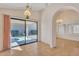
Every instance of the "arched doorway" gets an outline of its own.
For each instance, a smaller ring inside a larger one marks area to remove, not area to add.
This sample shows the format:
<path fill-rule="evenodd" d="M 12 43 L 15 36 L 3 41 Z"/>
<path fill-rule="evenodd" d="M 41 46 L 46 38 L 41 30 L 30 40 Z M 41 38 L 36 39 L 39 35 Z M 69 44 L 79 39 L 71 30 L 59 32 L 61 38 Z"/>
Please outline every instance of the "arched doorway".
<path fill-rule="evenodd" d="M 79 39 L 74 36 L 78 36 L 74 34 L 78 34 L 73 32 L 76 32 L 76 29 L 78 33 L 78 30 L 76 28 L 74 31 L 74 28 L 79 26 L 78 23 L 79 25 L 78 20 L 79 22 L 79 13 L 76 8 L 70 6 L 66 6 L 66 7 L 61 8 L 58 10 L 57 11 L 54 15 L 53 19 L 56 21 L 56 37 L 57 37 L 56 41 L 57 47 L 64 47 L 68 44 L 67 43 L 66 44 L 64 39 L 71 40 L 77 41 L 75 40 Z M 68 42 L 69 45 L 70 42 Z M 76 27 L 76 25 L 77 25 L 77 26 Z"/>

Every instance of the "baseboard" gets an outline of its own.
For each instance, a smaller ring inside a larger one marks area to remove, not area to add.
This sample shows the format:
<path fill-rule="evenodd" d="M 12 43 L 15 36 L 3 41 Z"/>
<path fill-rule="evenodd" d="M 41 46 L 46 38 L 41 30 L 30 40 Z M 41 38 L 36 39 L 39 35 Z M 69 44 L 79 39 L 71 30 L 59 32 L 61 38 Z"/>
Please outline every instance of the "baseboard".
<path fill-rule="evenodd" d="M 68 39 L 68 38 L 56 37 L 56 39 L 62 39 L 67 40 L 76 41 L 79 42 L 76 40 Z"/>
<path fill-rule="evenodd" d="M 8 49 L 0 49 L 0 52 L 3 52 L 7 50 L 10 50 L 10 48 L 6 48 Z"/>

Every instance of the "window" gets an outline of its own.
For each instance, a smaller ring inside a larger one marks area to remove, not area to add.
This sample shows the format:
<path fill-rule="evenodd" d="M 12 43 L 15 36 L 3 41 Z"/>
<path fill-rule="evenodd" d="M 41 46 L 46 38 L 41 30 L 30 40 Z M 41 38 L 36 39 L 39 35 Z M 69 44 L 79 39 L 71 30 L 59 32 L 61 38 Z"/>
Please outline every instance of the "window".
<path fill-rule="evenodd" d="M 77 24 L 78 25 L 73 25 L 73 33 L 79 33 L 79 25 Z"/>
<path fill-rule="evenodd" d="M 79 24 L 59 24 L 57 30 L 58 33 L 61 34 L 78 34 L 79 32 Z"/>
<path fill-rule="evenodd" d="M 58 32 L 62 34 L 64 34 L 64 24 L 60 24 L 59 27 Z"/>
<path fill-rule="evenodd" d="M 72 25 L 73 24 L 67 24 L 67 28 L 66 26 L 67 30 L 66 32 L 68 33 L 66 34 L 72 34 L 72 28 L 73 30 Z"/>

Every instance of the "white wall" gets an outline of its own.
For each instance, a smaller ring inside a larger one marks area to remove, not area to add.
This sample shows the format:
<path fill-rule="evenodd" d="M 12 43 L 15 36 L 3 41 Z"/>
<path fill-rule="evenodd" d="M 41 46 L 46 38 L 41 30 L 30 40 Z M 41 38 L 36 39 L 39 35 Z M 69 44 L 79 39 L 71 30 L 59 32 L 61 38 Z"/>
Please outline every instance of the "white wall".
<path fill-rule="evenodd" d="M 50 45 L 50 47 L 55 47 L 56 43 L 55 40 L 56 42 L 56 34 L 55 36 L 56 32 L 55 34 L 56 30 L 55 26 L 56 28 L 55 24 L 56 25 L 55 20 L 53 20 L 53 8 L 49 7 L 47 8 L 44 10 L 43 10 L 41 22 L 41 41 Z"/>
<path fill-rule="evenodd" d="M 5 9 L 7 10 L 3 9 L 0 9 L 0 13 L 10 15 L 11 17 L 24 18 L 24 11 L 22 10 L 15 10 Z M 33 11 L 32 14 L 31 19 L 33 20 L 37 20 L 35 21 L 39 20 L 40 16 L 39 18 L 39 12 L 35 11 L 37 12 Z"/>
<path fill-rule="evenodd" d="M 0 15 L 0 52 L 2 50 L 3 46 L 3 17 L 1 13 Z"/>

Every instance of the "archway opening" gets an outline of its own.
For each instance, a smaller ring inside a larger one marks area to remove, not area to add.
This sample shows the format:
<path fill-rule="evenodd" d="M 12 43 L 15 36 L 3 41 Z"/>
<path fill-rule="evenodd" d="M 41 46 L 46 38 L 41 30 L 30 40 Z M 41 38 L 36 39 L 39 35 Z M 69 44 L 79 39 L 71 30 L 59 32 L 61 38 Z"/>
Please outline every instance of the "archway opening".
<path fill-rule="evenodd" d="M 57 37 L 56 42 L 57 47 L 66 47 L 69 43 L 73 44 L 70 42 L 68 42 L 73 40 L 74 41 L 79 41 L 78 38 L 79 40 L 78 34 L 79 36 L 79 14 L 75 8 L 69 8 L 65 7 L 67 8 L 63 8 L 56 12 L 54 16 L 54 20 L 56 20 L 56 39 Z M 70 46 L 69 45 L 69 47 L 70 47 Z"/>

